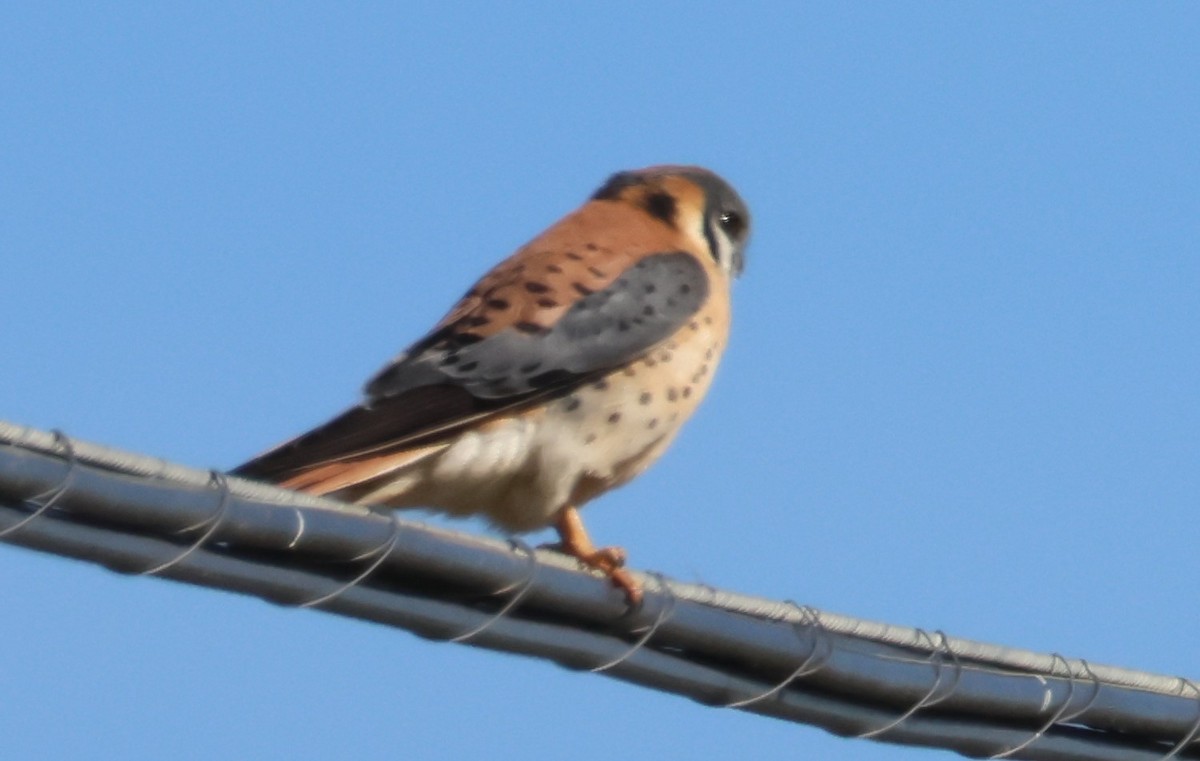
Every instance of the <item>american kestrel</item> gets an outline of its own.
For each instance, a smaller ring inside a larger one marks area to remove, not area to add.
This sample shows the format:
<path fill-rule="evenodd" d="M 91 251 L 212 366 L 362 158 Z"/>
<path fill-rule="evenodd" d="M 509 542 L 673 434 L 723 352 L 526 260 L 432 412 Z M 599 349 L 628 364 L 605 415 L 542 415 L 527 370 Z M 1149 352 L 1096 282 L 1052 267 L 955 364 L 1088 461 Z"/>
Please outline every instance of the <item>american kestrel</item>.
<path fill-rule="evenodd" d="M 395 508 L 430 507 L 455 515 L 481 514 L 502 529 L 521 533 L 554 524 L 561 538 L 560 549 L 609 577 L 636 605 L 642 590 L 623 566 L 626 553 L 618 547 L 595 548 L 584 528 L 577 509 L 597 496 L 632 479 L 660 457 L 708 389 L 729 334 L 731 280 L 741 272 L 750 223 L 748 208 L 733 188 L 710 170 L 687 166 L 660 166 L 614 174 L 588 201 L 484 275 L 430 332 L 368 380 L 364 401 L 325 424 L 276 447 L 233 470 L 234 474 L 355 503 Z"/>

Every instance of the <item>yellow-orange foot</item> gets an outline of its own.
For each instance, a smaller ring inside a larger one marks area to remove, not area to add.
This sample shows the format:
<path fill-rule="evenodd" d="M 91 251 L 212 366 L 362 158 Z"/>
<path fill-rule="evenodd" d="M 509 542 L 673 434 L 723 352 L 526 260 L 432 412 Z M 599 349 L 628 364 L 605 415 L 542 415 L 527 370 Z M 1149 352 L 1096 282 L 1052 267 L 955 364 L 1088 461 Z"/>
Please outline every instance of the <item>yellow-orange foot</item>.
<path fill-rule="evenodd" d="M 624 567 L 628 554 L 620 547 L 596 548 L 587 534 L 577 510 L 569 505 L 560 511 L 555 526 L 562 540 L 558 546 L 561 551 L 576 558 L 586 567 L 600 571 L 609 578 L 612 584 L 622 590 L 631 606 L 637 606 L 643 598 L 643 588 Z"/>

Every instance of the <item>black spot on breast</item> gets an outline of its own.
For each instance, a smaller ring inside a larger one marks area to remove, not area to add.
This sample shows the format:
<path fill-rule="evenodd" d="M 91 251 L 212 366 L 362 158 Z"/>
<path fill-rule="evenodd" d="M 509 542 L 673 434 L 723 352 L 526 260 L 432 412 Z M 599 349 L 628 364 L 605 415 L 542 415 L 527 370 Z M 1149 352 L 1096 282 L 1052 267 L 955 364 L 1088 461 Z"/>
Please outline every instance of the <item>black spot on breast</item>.
<path fill-rule="evenodd" d="M 647 428 L 652 430 L 657 427 L 658 423 L 658 418 L 653 418 L 648 421 Z"/>
<path fill-rule="evenodd" d="M 553 299 L 544 297 L 543 298 L 539 298 L 536 302 L 538 306 L 545 308 L 553 308 L 559 306 L 558 302 Z"/>
<path fill-rule="evenodd" d="M 654 315 L 656 311 L 653 305 L 648 304 L 643 307 L 642 314 L 648 317 Z"/>
<path fill-rule="evenodd" d="M 592 388 L 596 390 L 602 391 L 608 389 L 608 382 L 602 379 L 597 381 L 592 384 Z"/>
<path fill-rule="evenodd" d="M 686 294 L 690 293 L 691 289 L 691 285 L 684 283 L 679 288 L 679 294 Z"/>
<path fill-rule="evenodd" d="M 673 402 L 677 401 L 678 397 L 678 391 L 674 388 L 670 388 L 667 393 L 667 397 L 668 401 Z"/>
<path fill-rule="evenodd" d="M 676 199 L 668 193 L 662 192 L 654 192 L 646 195 L 643 200 L 642 205 L 650 215 L 674 227 L 677 210 Z"/>
<path fill-rule="evenodd" d="M 506 310 L 510 305 L 508 301 L 500 298 L 492 298 L 485 302 L 487 307 L 496 310 Z"/>
<path fill-rule="evenodd" d="M 590 433 L 585 436 L 584 441 L 585 444 L 589 444 L 593 443 L 596 439 L 596 434 Z"/>
<path fill-rule="evenodd" d="M 529 281 L 524 283 L 524 287 L 528 292 L 536 294 L 545 293 L 550 290 L 549 286 L 535 281 Z"/>
<path fill-rule="evenodd" d="M 548 329 L 536 323 L 525 321 L 521 321 L 514 324 L 513 327 L 520 332 L 530 334 L 542 334 L 548 332 Z"/>
<path fill-rule="evenodd" d="M 577 397 L 569 397 L 566 403 L 565 408 L 566 412 L 572 412 L 576 410 L 580 407 L 581 403 L 580 399 Z"/>
<path fill-rule="evenodd" d="M 552 273 L 561 273 L 562 269 L 558 265 L 552 264 L 546 265 L 546 271 Z"/>
<path fill-rule="evenodd" d="M 614 412 L 609 415 L 607 419 L 610 424 L 614 424 L 618 422 L 621 418 L 621 412 Z"/>
<path fill-rule="evenodd" d="M 639 397 L 639 404 L 644 405 L 649 404 L 652 399 L 652 395 L 648 392 L 643 392 Z"/>
<path fill-rule="evenodd" d="M 624 332 L 628 331 L 631 326 L 629 322 L 621 319 L 618 323 L 618 332 Z"/>
<path fill-rule="evenodd" d="M 606 273 L 593 266 L 589 266 L 588 271 L 597 278 L 601 278 L 606 277 Z"/>
<path fill-rule="evenodd" d="M 698 331 L 700 326 L 698 322 L 694 321 L 693 321 L 689 323 L 689 328 L 694 331 Z"/>
<path fill-rule="evenodd" d="M 598 250 L 598 248 L 596 244 L 588 242 L 585 246 L 586 249 L 590 251 L 594 251 Z"/>
<path fill-rule="evenodd" d="M 691 396 L 692 390 L 690 386 L 685 386 L 682 391 L 682 396 L 686 399 Z"/>
<path fill-rule="evenodd" d="M 644 293 L 649 294 L 655 293 L 657 289 L 655 284 L 651 283 L 646 283 L 644 286 Z"/>
<path fill-rule="evenodd" d="M 582 260 L 582 256 L 574 252 L 566 252 L 565 255 L 568 259 L 578 261 Z"/>
<path fill-rule="evenodd" d="M 577 283 L 572 283 L 572 287 L 582 296 L 587 296 L 593 293 L 593 290 L 581 284 Z"/>

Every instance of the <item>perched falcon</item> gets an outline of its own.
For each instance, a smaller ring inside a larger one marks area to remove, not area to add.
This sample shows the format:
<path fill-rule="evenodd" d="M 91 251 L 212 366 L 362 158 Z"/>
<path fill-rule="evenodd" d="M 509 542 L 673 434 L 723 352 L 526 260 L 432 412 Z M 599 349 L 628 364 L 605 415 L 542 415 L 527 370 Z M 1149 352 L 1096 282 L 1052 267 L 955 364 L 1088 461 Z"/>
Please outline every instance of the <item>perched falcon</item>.
<path fill-rule="evenodd" d="M 729 334 L 731 280 L 741 272 L 750 226 L 748 208 L 732 187 L 710 170 L 687 166 L 660 166 L 614 174 L 587 202 L 485 274 L 426 336 L 419 340 L 367 382 L 364 400 L 338 417 L 247 462 L 232 472 L 292 489 L 368 505 L 437 508 L 454 515 L 481 514 L 502 529 L 519 532 L 555 525 L 564 551 L 604 573 L 636 604 L 642 591 L 624 566 L 622 549 L 594 547 L 577 512 L 584 503 L 640 474 L 662 454 L 707 391 Z"/>

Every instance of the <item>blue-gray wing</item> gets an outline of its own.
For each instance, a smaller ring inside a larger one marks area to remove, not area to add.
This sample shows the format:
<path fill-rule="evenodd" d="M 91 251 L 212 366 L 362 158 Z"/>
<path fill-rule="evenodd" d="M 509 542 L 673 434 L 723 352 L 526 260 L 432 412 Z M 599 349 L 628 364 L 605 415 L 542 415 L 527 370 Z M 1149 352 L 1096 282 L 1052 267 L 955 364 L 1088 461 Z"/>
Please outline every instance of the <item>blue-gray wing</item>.
<path fill-rule="evenodd" d="M 504 399 L 567 383 L 572 379 L 614 368 L 633 359 L 673 334 L 697 312 L 708 295 L 708 279 L 700 263 L 687 252 L 655 254 L 638 261 L 603 289 L 582 297 L 548 329 L 535 325 L 515 326 L 479 340 L 452 324 L 443 335 L 433 334 L 369 381 L 365 390 L 369 400 L 388 398 L 422 386 L 448 384 L 462 388 L 478 399 Z"/>
<path fill-rule="evenodd" d="M 580 298 L 550 327 L 520 322 L 483 338 L 471 331 L 470 317 L 447 324 L 423 339 L 369 381 L 364 402 L 331 421 L 243 465 L 233 472 L 249 477 L 278 479 L 318 464 L 433 442 L 484 416 L 566 392 L 639 357 L 675 333 L 697 313 L 709 295 L 709 283 L 702 265 L 687 252 L 668 252 L 641 258 L 603 288 Z"/>

